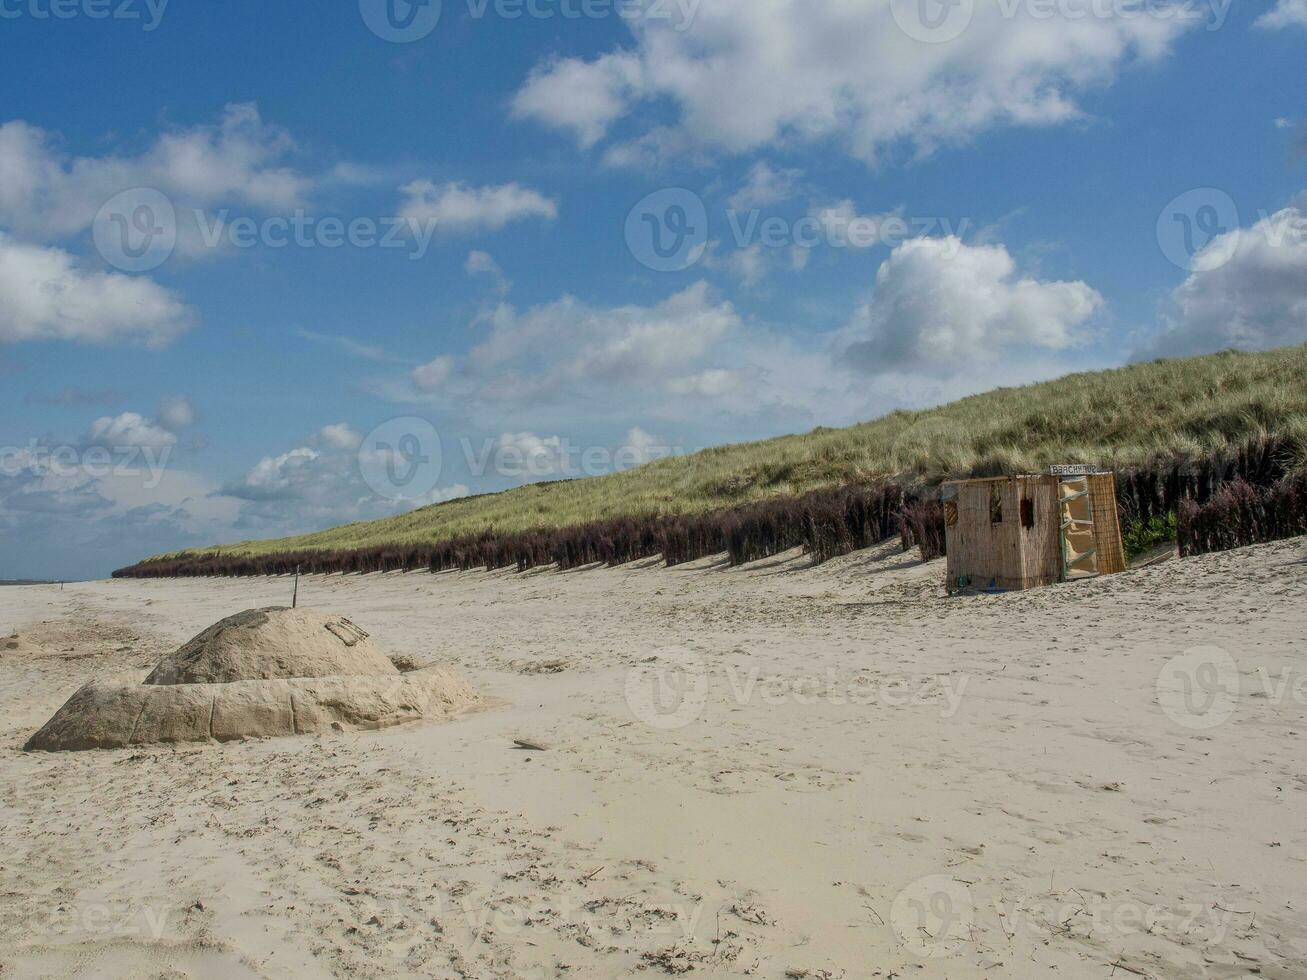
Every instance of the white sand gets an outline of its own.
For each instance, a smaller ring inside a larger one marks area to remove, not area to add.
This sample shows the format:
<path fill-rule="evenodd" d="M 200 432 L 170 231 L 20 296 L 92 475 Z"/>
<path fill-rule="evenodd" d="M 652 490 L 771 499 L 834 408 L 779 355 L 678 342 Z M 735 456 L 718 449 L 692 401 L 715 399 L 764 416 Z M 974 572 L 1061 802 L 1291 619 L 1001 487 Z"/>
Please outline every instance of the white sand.
<path fill-rule="evenodd" d="M 509 703 L 461 721 L 385 732 L 56 755 L 19 752 L 20 745 L 90 676 L 141 669 L 225 614 L 288 600 L 289 580 L 136 582 L 0 589 L 0 962 L 5 976 L 625 976 L 637 971 L 773 977 L 1307 977 L 1307 547 L 1299 540 L 1039 592 L 949 600 L 937 595 L 942 566 L 921 567 L 884 548 L 811 569 L 793 558 L 734 571 L 710 564 L 555 572 L 310 578 L 301 582 L 300 603 L 349 616 L 391 653 L 457 668 L 479 690 Z M 1237 665 L 1237 697 L 1202 698 L 1225 662 L 1209 647 L 1224 649 Z M 686 695 L 650 712 L 657 670 Z M 1170 693 L 1189 679 L 1199 685 L 1188 709 Z M 514 748 L 515 738 L 545 744 L 543 753 Z"/>

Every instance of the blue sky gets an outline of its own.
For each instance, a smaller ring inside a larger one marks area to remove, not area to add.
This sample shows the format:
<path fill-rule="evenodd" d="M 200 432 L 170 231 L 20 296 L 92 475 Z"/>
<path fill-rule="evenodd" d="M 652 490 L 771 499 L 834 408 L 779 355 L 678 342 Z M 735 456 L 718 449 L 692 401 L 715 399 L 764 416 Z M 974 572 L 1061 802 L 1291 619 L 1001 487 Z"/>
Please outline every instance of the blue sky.
<path fill-rule="evenodd" d="M 536 480 L 604 473 L 670 452 L 860 420 L 981 390 L 1149 357 L 1307 341 L 1306 0 L 950 0 L 534 0 L 448 0 L 412 7 L 404 0 L 356 0 L 306 12 L 298 5 L 121 0 L 0 0 L 0 573 L 0 577 L 93 578 L 154 551 L 310 530 Z"/>

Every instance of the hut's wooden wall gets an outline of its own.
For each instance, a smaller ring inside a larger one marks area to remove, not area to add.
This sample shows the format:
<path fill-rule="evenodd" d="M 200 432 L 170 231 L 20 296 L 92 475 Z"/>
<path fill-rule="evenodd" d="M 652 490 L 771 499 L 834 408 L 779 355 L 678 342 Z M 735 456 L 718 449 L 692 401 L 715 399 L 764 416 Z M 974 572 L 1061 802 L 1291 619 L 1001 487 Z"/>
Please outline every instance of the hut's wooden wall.
<path fill-rule="evenodd" d="M 1058 479 L 1052 476 L 1018 480 L 1022 494 L 1033 502 L 1034 527 L 1022 530 L 1022 548 L 1024 559 L 1022 588 L 1030 588 L 1058 583 L 1062 576 L 1062 559 Z"/>
<path fill-rule="evenodd" d="M 1093 506 L 1096 546 L 1100 574 L 1110 574 L 1124 572 L 1127 567 L 1122 538 L 1117 501 L 1115 476 L 1111 473 L 1093 475 L 1089 477 L 1090 496 Z"/>
<path fill-rule="evenodd" d="M 985 588 L 992 582 L 1000 589 L 1015 590 L 1050 584 L 1060 580 L 1060 544 L 1057 511 L 1057 479 L 1052 477 L 1019 477 L 969 481 L 957 483 L 957 520 L 946 528 L 948 578 L 950 587 L 956 587 L 964 577 L 972 587 Z M 1022 500 L 1031 500 L 1034 521 L 1032 528 L 1024 528 L 1022 521 Z M 992 521 L 992 504 L 996 494 L 1002 510 L 1002 522 Z"/>

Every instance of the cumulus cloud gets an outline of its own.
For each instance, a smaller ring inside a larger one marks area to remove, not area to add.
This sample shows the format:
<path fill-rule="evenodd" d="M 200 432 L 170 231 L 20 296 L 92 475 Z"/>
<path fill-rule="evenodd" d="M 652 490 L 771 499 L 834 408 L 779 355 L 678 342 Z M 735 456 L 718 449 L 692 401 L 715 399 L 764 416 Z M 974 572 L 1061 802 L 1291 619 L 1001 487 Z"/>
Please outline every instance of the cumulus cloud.
<path fill-rule="evenodd" d="M 867 215 L 861 214 L 851 199 L 844 200 L 811 208 L 808 216 L 818 224 L 822 242 L 834 248 L 864 249 L 886 243 L 888 236 L 887 223 L 891 221 L 902 222 L 901 211 Z M 905 223 L 904 231 L 899 237 L 907 237 Z"/>
<path fill-rule="evenodd" d="M 1307 27 L 1307 0 L 1279 0 L 1277 6 L 1264 14 L 1255 22 L 1255 26 L 1270 30 L 1277 30 L 1292 27 Z"/>
<path fill-rule="evenodd" d="M 1189 5 L 1150 4 L 1146 13 L 1121 9 L 1114 16 L 1044 17 L 1029 6 L 977 0 L 967 27 L 947 43 L 922 43 L 904 31 L 889 0 L 849 3 L 806 0 L 719 0 L 701 5 L 691 28 L 655 18 L 628 19 L 635 43 L 592 60 L 565 57 L 537 65 L 513 100 L 514 115 L 573 133 L 582 148 L 606 139 L 617 123 L 644 106 L 672 124 L 648 125 L 633 141 L 609 146 L 607 160 L 620 164 L 687 152 L 743 153 L 767 145 L 833 141 L 852 156 L 872 164 L 897 147 L 920 155 L 1002 125 L 1053 125 L 1080 117 L 1077 96 L 1090 88 L 1110 84 L 1124 65 L 1167 55 L 1177 37 L 1200 21 Z"/>
<path fill-rule="evenodd" d="M 462 484 L 436 487 L 420 499 L 393 500 L 377 493 L 365 480 L 359 469 L 358 449 L 362 441 L 350 426 L 342 423 L 324 427 L 314 437 L 319 447 L 303 446 L 262 458 L 239 479 L 222 486 L 220 495 L 240 502 L 240 510 L 233 526 L 245 530 L 279 534 L 305 532 L 350 522 L 390 516 L 402 511 L 469 495 L 469 488 Z"/>
<path fill-rule="evenodd" d="M 175 433 L 188 428 L 194 424 L 195 418 L 194 408 L 189 399 L 184 394 L 164 399 L 161 403 L 159 410 L 159 424 L 168 431 Z"/>
<path fill-rule="evenodd" d="M 346 423 L 338 423 L 325 426 L 319 431 L 318 437 L 324 445 L 333 450 L 340 451 L 349 451 L 358 449 L 362 442 L 363 436 Z"/>
<path fill-rule="evenodd" d="M 49 242 L 87 230 L 101 206 L 120 191 L 147 186 L 165 193 L 177 208 L 207 208 L 221 202 L 278 212 L 302 205 L 314 181 L 285 164 L 285 158 L 296 149 L 287 131 L 265 123 L 254 104 L 229 104 L 218 122 L 165 132 L 137 156 L 72 157 L 61 151 L 57 136 L 20 120 L 0 125 L 0 223 L 26 238 Z M 198 245 L 198 235 L 182 236 L 179 246 Z"/>
<path fill-rule="evenodd" d="M 126 412 L 117 416 L 100 418 L 92 422 L 86 441 L 90 444 L 117 450 L 122 449 L 145 448 L 158 450 L 175 445 L 177 441 L 176 435 L 157 422 L 153 422 L 134 412 Z"/>
<path fill-rule="evenodd" d="M 795 195 L 802 171 L 795 169 L 774 169 L 766 161 L 758 161 L 751 168 L 744 183 L 728 200 L 729 207 L 739 210 L 749 210 L 766 207 L 789 199 Z"/>
<path fill-rule="evenodd" d="M 404 198 L 399 215 L 413 227 L 428 225 L 434 221 L 437 228 L 455 232 L 501 229 L 511 222 L 532 217 L 550 219 L 556 218 L 558 211 L 556 203 L 534 190 L 512 183 L 495 186 L 473 187 L 460 181 L 438 185 L 428 180 L 417 180 L 400 188 Z"/>
<path fill-rule="evenodd" d="M 145 278 L 83 270 L 70 254 L 58 248 L 20 243 L 0 231 L 0 342 L 63 340 L 103 343 L 124 339 L 137 340 L 156 346 L 165 344 L 192 325 L 193 314 L 174 293 Z"/>
<path fill-rule="evenodd" d="M 451 377 L 454 367 L 454 362 L 452 358 L 447 356 L 441 356 L 414 369 L 411 374 L 414 387 L 420 392 L 429 393 L 438 391 Z"/>
<path fill-rule="evenodd" d="M 1307 341 L 1307 201 L 1263 218 L 1249 228 L 1237 229 L 1215 239 L 1195 256 L 1193 273 L 1173 293 L 1174 308 L 1168 315 L 1167 329 L 1140 354 L 1148 356 L 1198 354 L 1229 348 L 1260 350 Z"/>
<path fill-rule="evenodd" d="M 589 62 L 576 58 L 556 59 L 536 67 L 511 104 L 513 116 L 520 119 L 532 118 L 557 128 L 572 130 L 582 147 L 589 148 L 603 138 L 608 128 L 628 111 L 628 103 L 639 95 L 645 86 L 642 58 L 630 53 L 619 52 L 605 55 Z"/>
<path fill-rule="evenodd" d="M 470 275 L 479 275 L 488 274 L 497 276 L 501 274 L 501 269 L 489 253 L 478 250 L 474 250 L 469 253 L 465 263 L 465 271 Z"/>
<path fill-rule="evenodd" d="M 1016 275 L 1016 264 L 1003 245 L 968 246 L 955 238 L 916 238 L 897 247 L 879 269 L 873 299 L 857 312 L 846 329 L 844 351 L 851 363 L 874 374 L 905 370 L 942 376 L 1036 350 L 1057 352 L 1084 340 L 1082 328 L 1102 306 L 1102 296 L 1083 282 L 1044 282 Z"/>

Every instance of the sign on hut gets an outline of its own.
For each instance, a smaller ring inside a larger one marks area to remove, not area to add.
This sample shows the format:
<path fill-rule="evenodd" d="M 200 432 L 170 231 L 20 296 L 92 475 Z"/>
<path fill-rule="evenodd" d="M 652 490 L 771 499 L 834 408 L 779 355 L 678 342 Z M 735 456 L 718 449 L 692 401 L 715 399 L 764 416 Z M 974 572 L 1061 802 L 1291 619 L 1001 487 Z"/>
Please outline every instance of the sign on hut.
<path fill-rule="evenodd" d="M 1051 474 L 967 480 L 945 483 L 940 494 L 945 513 L 948 590 L 1018 590 L 1124 571 L 1126 566 L 1116 502 L 1114 473 L 1094 471 L 1092 467 L 1055 467 Z"/>

